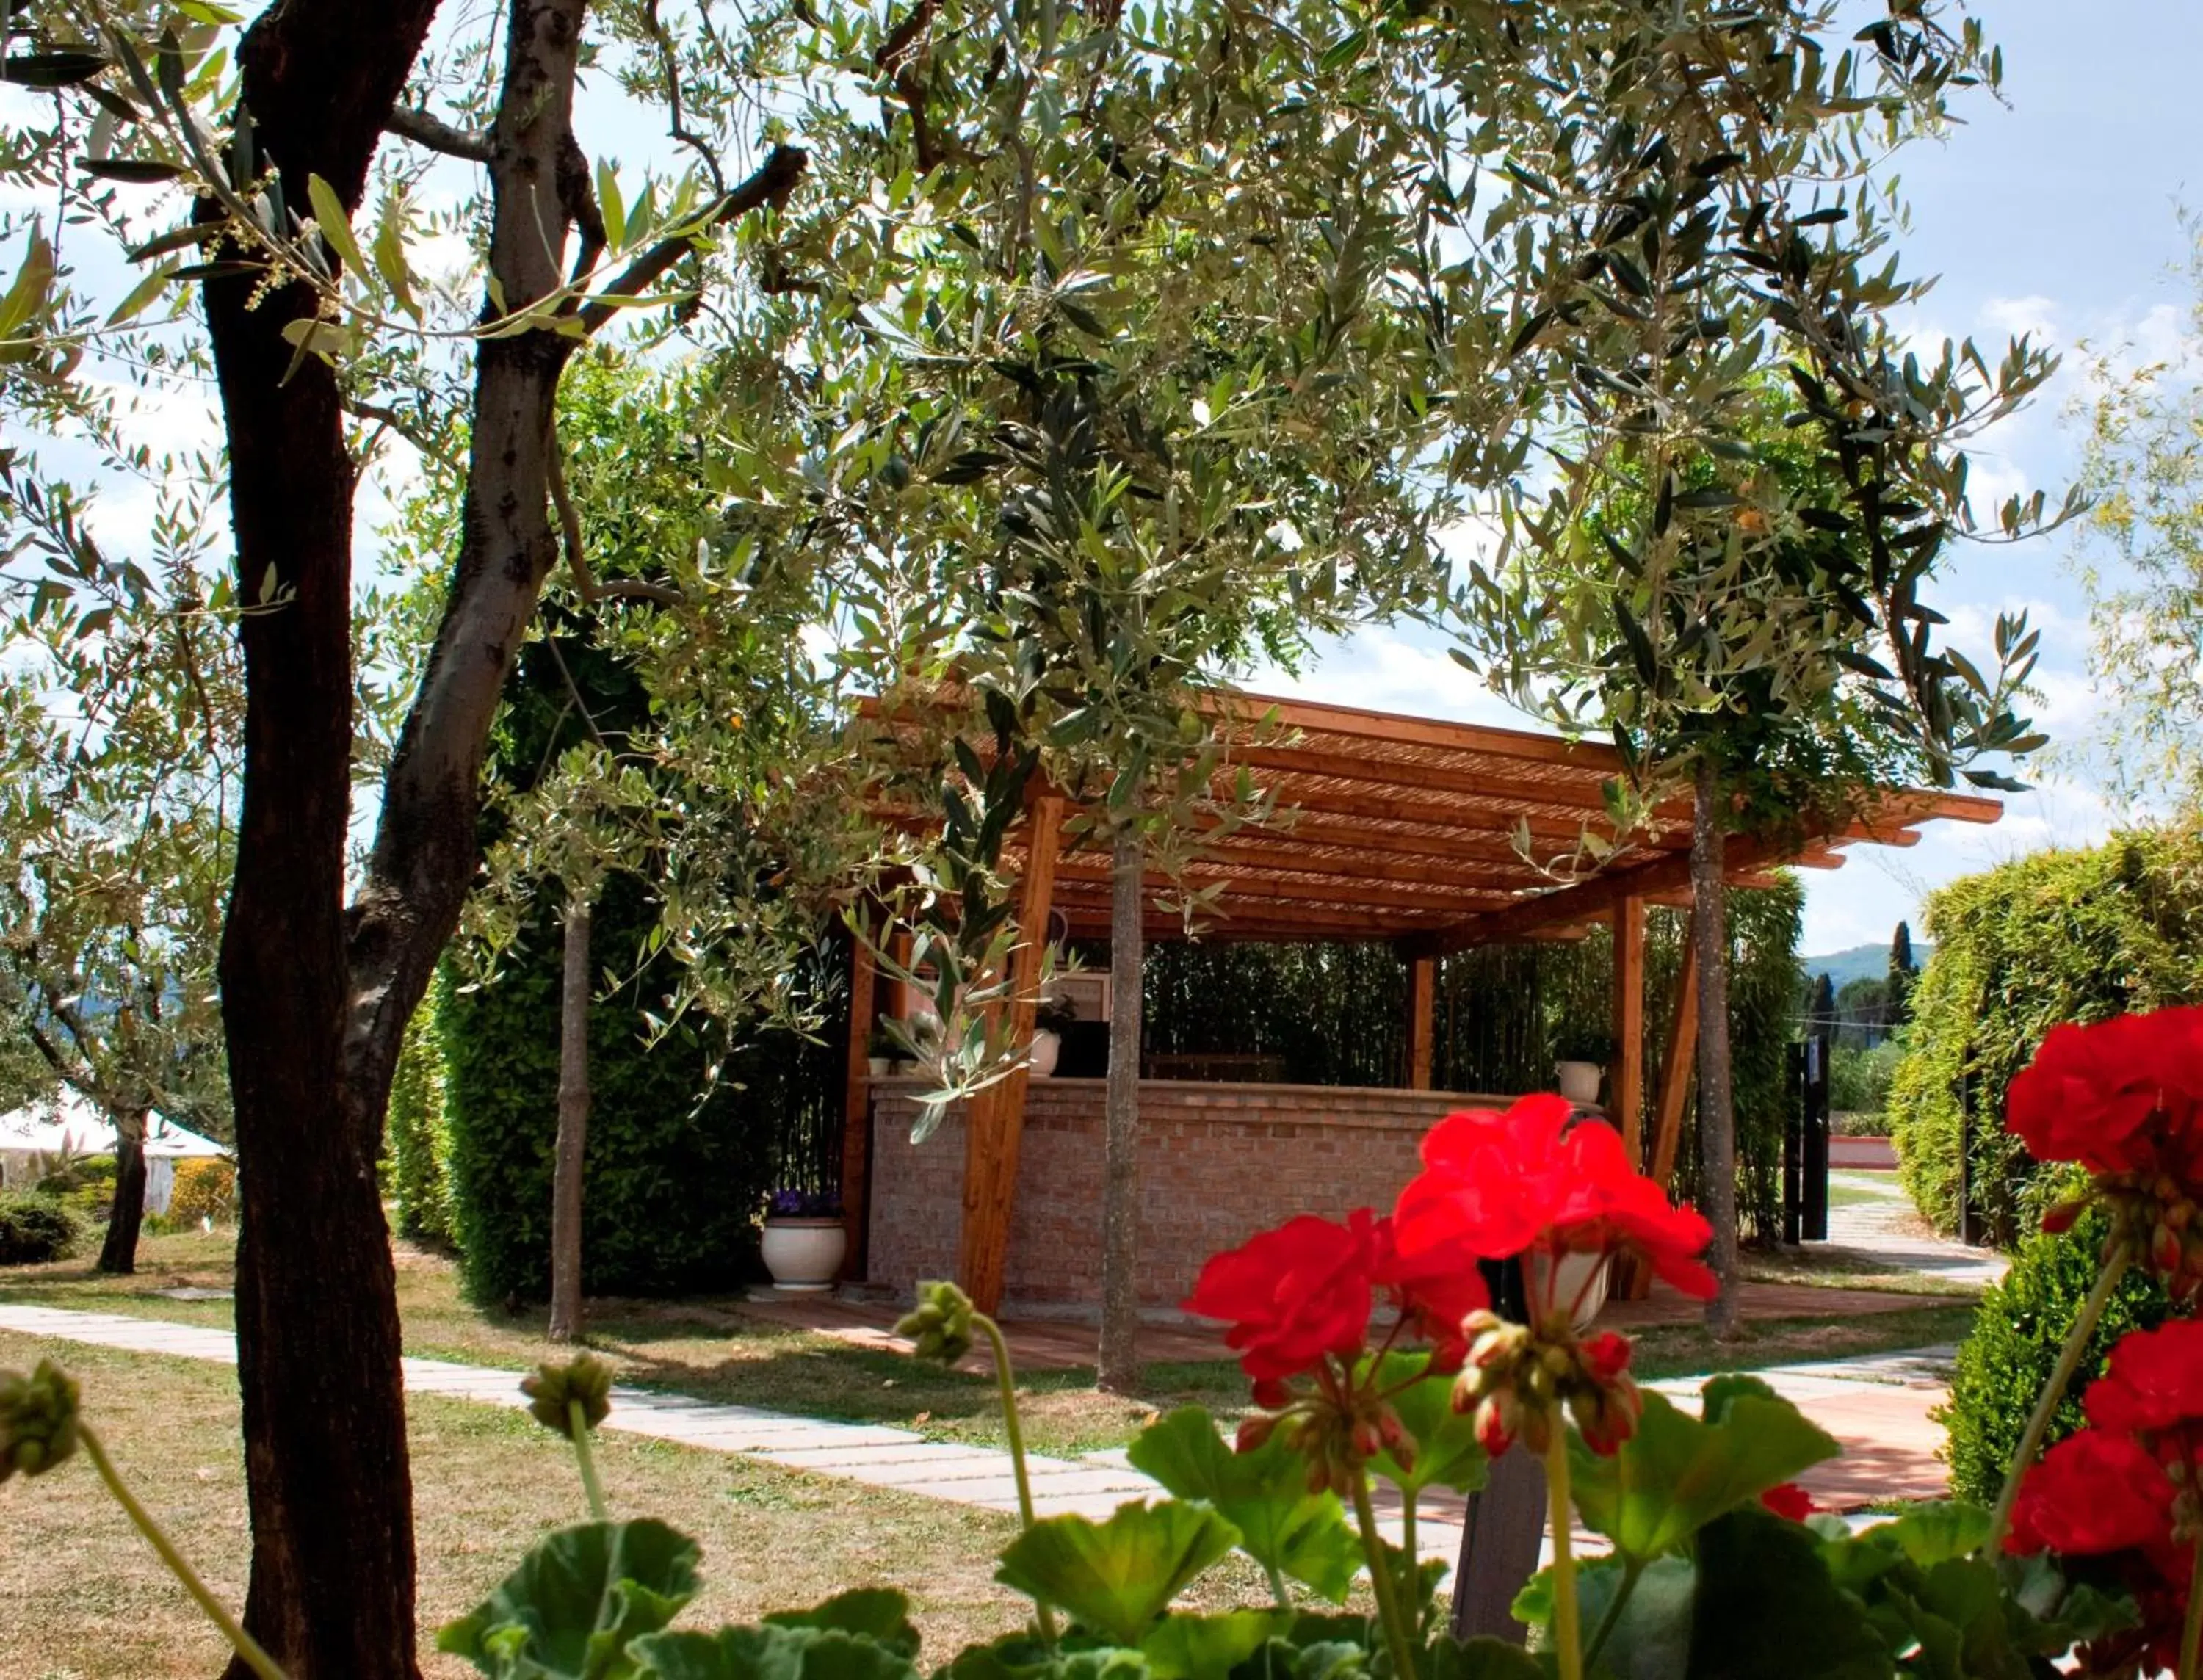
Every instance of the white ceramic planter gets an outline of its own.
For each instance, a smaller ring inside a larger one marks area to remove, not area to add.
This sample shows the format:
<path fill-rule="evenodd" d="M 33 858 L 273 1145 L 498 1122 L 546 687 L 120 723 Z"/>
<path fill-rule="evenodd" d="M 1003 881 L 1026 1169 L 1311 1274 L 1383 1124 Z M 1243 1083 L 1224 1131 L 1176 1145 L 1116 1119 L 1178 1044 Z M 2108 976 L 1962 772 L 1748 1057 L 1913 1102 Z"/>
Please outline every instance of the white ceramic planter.
<path fill-rule="evenodd" d="M 1031 1076 L 1042 1078 L 1051 1077 L 1058 1064 L 1060 1050 L 1060 1035 L 1047 1029 L 1035 1031 L 1031 1044 L 1029 1067 Z"/>
<path fill-rule="evenodd" d="M 894 1058 L 888 1057 L 871 1057 L 866 1059 L 870 1077 L 882 1079 L 890 1076 L 894 1064 Z"/>
<path fill-rule="evenodd" d="M 1607 1258 L 1602 1254 L 1572 1252 L 1560 1256 L 1550 1297 L 1560 1303 L 1578 1302 L 1572 1320 L 1579 1334 L 1589 1328 L 1607 1299 L 1610 1273 Z M 1533 1281 L 1533 1300 L 1545 1297 L 1545 1275 L 1554 1263 L 1544 1256 L 1536 1256 L 1532 1261 L 1536 1275 Z"/>
<path fill-rule="evenodd" d="M 763 1228 L 760 1253 L 777 1288 L 793 1292 L 818 1292 L 830 1288 L 838 1276 L 847 1249 L 847 1232 L 839 1218 L 768 1217 Z"/>
<path fill-rule="evenodd" d="M 1555 1072 L 1560 1094 L 1571 1102 L 1594 1105 L 1598 1100 L 1601 1082 L 1605 1070 L 1601 1064 L 1586 1061 L 1563 1060 L 1556 1063 Z"/>

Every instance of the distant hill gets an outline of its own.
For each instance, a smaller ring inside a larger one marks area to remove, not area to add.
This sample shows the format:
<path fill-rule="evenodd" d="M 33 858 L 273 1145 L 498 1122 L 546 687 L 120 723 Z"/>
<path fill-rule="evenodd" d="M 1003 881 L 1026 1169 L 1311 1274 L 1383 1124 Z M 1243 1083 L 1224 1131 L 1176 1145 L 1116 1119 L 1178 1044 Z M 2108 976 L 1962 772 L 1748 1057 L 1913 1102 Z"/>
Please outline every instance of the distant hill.
<path fill-rule="evenodd" d="M 1861 978 L 1880 979 L 1887 973 L 1889 947 L 1886 942 L 1875 945 L 1863 945 L 1832 953 L 1800 957 L 1799 967 L 1809 981 L 1823 973 L 1829 975 L 1834 989 L 1840 991 L 1851 980 Z M 1916 939 L 1911 946 L 1916 966 L 1924 967 L 1932 950 L 1931 945 Z"/>

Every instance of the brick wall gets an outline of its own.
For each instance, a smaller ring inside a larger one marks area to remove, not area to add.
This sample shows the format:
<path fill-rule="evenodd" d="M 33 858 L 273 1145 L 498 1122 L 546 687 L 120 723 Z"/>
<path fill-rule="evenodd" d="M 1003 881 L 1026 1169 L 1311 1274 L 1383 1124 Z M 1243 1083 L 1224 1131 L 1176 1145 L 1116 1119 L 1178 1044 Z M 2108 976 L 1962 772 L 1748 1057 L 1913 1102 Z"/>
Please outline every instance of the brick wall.
<path fill-rule="evenodd" d="M 1145 1308 L 1174 1311 L 1208 1256 L 1302 1211 L 1336 1217 L 1359 1205 L 1388 1209 L 1415 1168 L 1419 1141 L 1434 1121 L 1459 1106 L 1506 1102 L 1444 1093 L 1148 1081 L 1142 1088 L 1138 1290 Z M 1029 1088 L 1005 1292 L 1005 1309 L 1066 1312 L 1093 1310 L 1099 1303 L 1103 1081 L 1034 1080 Z M 907 1085 L 886 1083 L 876 1089 L 867 1281 L 901 1299 L 919 1278 L 956 1275 L 965 1142 L 961 1112 L 952 1111 L 922 1145 L 912 1146 L 908 1132 L 917 1110 Z"/>

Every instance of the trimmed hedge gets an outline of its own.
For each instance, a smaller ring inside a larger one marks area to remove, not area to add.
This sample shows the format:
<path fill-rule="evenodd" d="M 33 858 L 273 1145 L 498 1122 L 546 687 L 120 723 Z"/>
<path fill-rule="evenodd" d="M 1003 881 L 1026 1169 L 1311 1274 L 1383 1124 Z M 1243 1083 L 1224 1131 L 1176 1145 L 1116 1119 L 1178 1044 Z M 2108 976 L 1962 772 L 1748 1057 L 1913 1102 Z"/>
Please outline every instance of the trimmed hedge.
<path fill-rule="evenodd" d="M 583 1288 L 590 1294 L 652 1295 L 723 1290 L 758 1272 L 756 1217 L 765 1195 L 784 1182 L 807 1188 L 837 1161 L 847 1002 L 816 1043 L 784 1033 L 761 1035 L 722 1064 L 712 1044 L 684 1023 L 654 1044 L 646 1044 L 638 990 L 651 976 L 640 947 L 653 920 L 645 886 L 628 875 L 611 878 L 594 917 L 596 968 L 641 977 L 591 1011 L 592 1100 L 585 1162 Z M 486 1305 L 547 1296 L 552 1165 L 558 1116 L 559 934 L 546 914 L 493 983 L 463 987 L 447 964 L 437 983 L 436 1031 L 444 1055 L 452 1224 L 469 1294 Z"/>
<path fill-rule="evenodd" d="M 39 1264 L 69 1258 L 84 1241 L 86 1229 L 76 1215 L 54 1196 L 39 1193 L 0 1192 L 0 1264 Z"/>
<path fill-rule="evenodd" d="M 1888 1109 L 1905 1185 L 1925 1217 L 1946 1233 L 1959 1225 L 1961 1080 L 1973 1076 L 1977 1102 L 1971 1156 L 1977 1203 L 1996 1241 L 2011 1245 L 2058 1194 L 2061 1175 L 2041 1172 L 2003 1128 L 2004 1093 L 2053 1026 L 2203 999 L 2203 818 L 2119 834 L 2098 849 L 2041 852 L 1941 887 L 1928 899 L 1925 925 L 1935 948 L 1911 995 L 1912 1021 L 1902 1037 L 1906 1052 L 1893 1076 Z"/>
<path fill-rule="evenodd" d="M 2107 1226 L 2101 1215 L 2091 1213 L 2065 1235 L 2037 1234 L 2021 1247 L 2005 1282 L 1987 1291 L 1958 1355 L 1950 1400 L 1935 1416 L 1947 1426 L 1952 1488 L 1958 1496 L 1987 1504 L 1994 1501 L 2038 1397 L 2048 1384 L 2062 1346 L 2096 1279 Z M 2147 1270 L 2133 1268 L 2116 1291 L 2052 1425 L 2046 1442 L 2054 1443 L 2079 1428 L 2083 1421 L 2080 1398 L 2088 1383 L 2104 1372 L 2111 1346 L 2129 1329 L 2155 1328 L 2171 1311 L 2164 1288 Z"/>
<path fill-rule="evenodd" d="M 407 1026 L 387 1106 L 387 1140 L 391 1193 L 397 1205 L 399 1233 L 414 1241 L 449 1247 L 454 1240 L 449 1166 L 450 1141 L 445 1112 L 445 1071 L 434 1022 L 435 1003 L 432 997 L 418 1009 Z"/>

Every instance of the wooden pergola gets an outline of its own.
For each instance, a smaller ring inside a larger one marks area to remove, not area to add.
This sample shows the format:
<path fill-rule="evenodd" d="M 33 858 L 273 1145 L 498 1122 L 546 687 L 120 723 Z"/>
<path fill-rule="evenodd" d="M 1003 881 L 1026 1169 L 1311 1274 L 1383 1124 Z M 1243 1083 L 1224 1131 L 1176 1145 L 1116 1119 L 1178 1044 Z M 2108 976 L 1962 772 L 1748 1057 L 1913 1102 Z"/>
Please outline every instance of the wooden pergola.
<path fill-rule="evenodd" d="M 1633 1153 L 1664 1184 L 1673 1173 L 1696 1040 L 1695 983 L 1687 943 L 1674 1031 L 1661 1064 L 1651 1151 L 1640 1133 L 1647 1074 L 1643 1051 L 1645 911 L 1651 904 L 1688 905 L 1689 801 L 1664 804 L 1627 837 L 1615 832 L 1604 788 L 1625 773 L 1614 749 L 1538 733 L 1226 692 L 1208 708 L 1226 752 L 1215 786 L 1223 805 L 1243 768 L 1275 799 L 1276 817 L 1264 825 L 1224 828 L 1184 875 L 1190 887 L 1220 887 L 1202 937 L 1225 940 L 1386 940 L 1409 963 L 1409 1087 L 1431 1088 L 1437 960 L 1485 944 L 1574 936 L 1601 920 L 1614 928 L 1615 1062 L 1610 1094 Z M 1110 914 L 1110 859 L 1100 843 L 1063 841 L 1069 801 L 1059 788 L 1036 787 L 1003 860 L 1019 880 L 1019 927 L 1036 929 L 1059 911 L 1073 937 L 1107 937 Z M 961 1266 L 966 1288 L 987 1308 L 1000 1297 L 1027 1087 L 1020 1070 L 974 1098 L 967 1118 Z M 1774 867 L 1840 868 L 1849 845 L 1912 846 L 1929 821 L 1996 822 L 2003 807 L 1993 799 L 1904 789 L 1829 832 L 1783 840 L 1731 837 L 1724 874 L 1733 886 L 1765 885 Z M 872 976 L 860 950 L 853 987 L 849 1092 L 853 1114 L 862 1114 Z M 1012 994 L 1011 1042 L 1031 1035 L 1037 979 Z M 1150 905 L 1147 932 L 1159 940 L 1184 937 L 1182 918 Z M 844 1186 L 863 1183 L 863 1126 L 850 1126 Z M 1587 831 L 1607 847 L 1595 868 L 1582 866 Z M 1037 977 L 1037 948 L 1013 960 Z"/>

